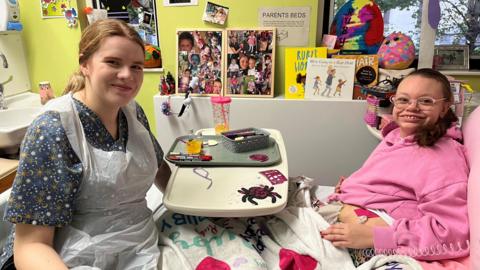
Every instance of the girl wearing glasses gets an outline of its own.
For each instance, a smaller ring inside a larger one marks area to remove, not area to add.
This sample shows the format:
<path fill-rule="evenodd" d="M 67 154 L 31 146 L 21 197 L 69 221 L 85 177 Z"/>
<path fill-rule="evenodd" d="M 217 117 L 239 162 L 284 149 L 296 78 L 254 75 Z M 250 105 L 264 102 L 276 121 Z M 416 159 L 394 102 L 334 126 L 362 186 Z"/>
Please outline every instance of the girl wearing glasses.
<path fill-rule="evenodd" d="M 450 108 L 453 102 L 449 81 L 444 75 L 431 69 L 421 69 L 405 77 L 399 85 L 395 96 L 391 99 L 394 105 L 393 112 L 394 122 L 382 130 L 384 138 L 360 169 L 339 184 L 337 192 L 330 197 L 332 201 L 327 208 L 318 208 L 319 213 L 327 211 L 338 211 L 338 219 L 329 221 L 332 225 L 321 233 L 323 238 L 331 241 L 334 246 L 348 248 L 356 265 L 363 263 L 375 252 L 407 254 L 420 260 L 433 260 L 448 259 L 468 256 L 469 250 L 465 243 L 469 237 L 469 231 L 467 211 L 467 180 L 469 169 L 459 131 L 455 126 L 457 118 Z M 452 245 L 458 248 L 451 249 L 443 247 Z"/>

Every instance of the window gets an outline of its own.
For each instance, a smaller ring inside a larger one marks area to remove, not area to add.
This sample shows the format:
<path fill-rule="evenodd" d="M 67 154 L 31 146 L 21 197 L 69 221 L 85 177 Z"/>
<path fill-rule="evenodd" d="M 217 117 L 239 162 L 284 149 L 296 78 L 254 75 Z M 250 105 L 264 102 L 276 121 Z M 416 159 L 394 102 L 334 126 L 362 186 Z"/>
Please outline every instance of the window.
<path fill-rule="evenodd" d="M 476 68 L 480 68 L 480 26 L 479 22 L 480 18 L 480 0 L 440 0 L 441 11 L 442 15 L 437 31 L 435 44 L 440 45 L 469 45 L 470 49 L 471 67 Z M 418 51 L 421 32 L 422 0 L 377 0 L 376 2 L 381 9 L 384 20 L 384 30 L 385 36 L 395 31 L 401 31 L 411 37 Z M 325 3 L 324 20 L 324 33 L 327 33 L 332 20 L 337 11 L 347 0 L 331 0 Z"/>

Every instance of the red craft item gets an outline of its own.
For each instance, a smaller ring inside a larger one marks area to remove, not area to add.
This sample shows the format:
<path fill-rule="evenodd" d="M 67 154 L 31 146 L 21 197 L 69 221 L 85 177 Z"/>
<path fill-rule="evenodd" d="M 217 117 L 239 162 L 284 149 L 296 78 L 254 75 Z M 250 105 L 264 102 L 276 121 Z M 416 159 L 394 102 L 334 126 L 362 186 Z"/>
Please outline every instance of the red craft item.
<path fill-rule="evenodd" d="M 269 157 L 267 155 L 263 154 L 253 154 L 249 156 L 250 159 L 255 161 L 264 162 L 268 161 L 269 159 Z"/>
<path fill-rule="evenodd" d="M 287 179 L 280 171 L 276 170 L 268 170 L 259 172 L 261 174 L 265 176 L 273 185 L 280 184 L 286 181 L 287 181 Z"/>

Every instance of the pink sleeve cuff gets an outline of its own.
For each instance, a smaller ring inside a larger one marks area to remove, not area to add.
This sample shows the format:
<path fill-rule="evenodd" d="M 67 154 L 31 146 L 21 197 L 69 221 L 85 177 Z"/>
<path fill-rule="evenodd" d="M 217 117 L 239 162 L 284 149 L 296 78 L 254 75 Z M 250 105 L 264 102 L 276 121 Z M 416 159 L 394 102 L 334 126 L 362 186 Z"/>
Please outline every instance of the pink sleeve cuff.
<path fill-rule="evenodd" d="M 378 250 L 382 250 L 387 249 L 389 250 L 398 248 L 397 247 L 394 237 L 394 233 L 393 228 L 389 227 L 374 227 L 374 248 Z"/>
<path fill-rule="evenodd" d="M 339 200 L 338 197 L 339 194 L 338 193 L 334 193 L 330 195 L 329 195 L 327 199 L 327 202 L 337 201 Z"/>

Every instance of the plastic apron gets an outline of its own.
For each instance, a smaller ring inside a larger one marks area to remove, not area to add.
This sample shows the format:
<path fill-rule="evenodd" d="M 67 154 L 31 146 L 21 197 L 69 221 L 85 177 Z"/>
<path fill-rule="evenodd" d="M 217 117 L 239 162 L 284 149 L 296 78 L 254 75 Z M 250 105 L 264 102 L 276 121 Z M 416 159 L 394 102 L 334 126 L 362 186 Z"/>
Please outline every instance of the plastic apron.
<path fill-rule="evenodd" d="M 137 120 L 135 102 L 131 102 L 122 109 L 127 119 L 128 125 L 128 139 L 126 152 L 116 151 L 107 152 L 94 148 L 87 141 L 73 99 L 70 94 L 48 102 L 46 109 L 60 112 L 62 124 L 72 147 L 82 162 L 84 171 L 82 182 L 75 201 L 75 206 L 72 223 L 67 226 L 57 229 L 55 236 L 55 249 L 70 269 L 156 269 L 160 254 L 158 246 L 158 233 L 153 220 L 151 211 L 147 206 L 145 196 L 147 191 L 153 183 L 158 167 L 152 142 L 148 132 L 142 124 Z"/>

